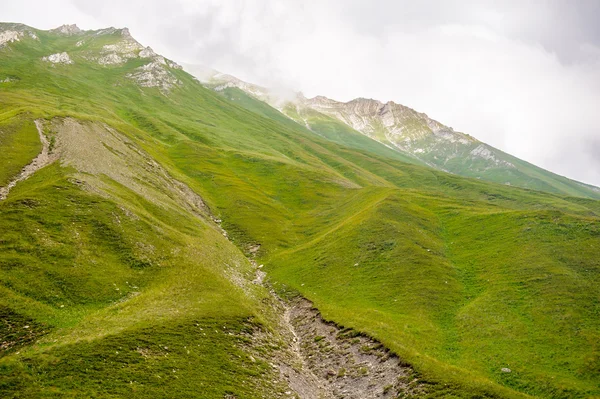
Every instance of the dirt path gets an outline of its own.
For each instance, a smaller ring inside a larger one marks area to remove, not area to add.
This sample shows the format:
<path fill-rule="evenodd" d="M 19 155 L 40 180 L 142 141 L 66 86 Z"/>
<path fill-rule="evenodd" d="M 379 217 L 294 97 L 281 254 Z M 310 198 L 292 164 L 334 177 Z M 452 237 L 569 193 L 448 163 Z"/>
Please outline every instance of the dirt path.
<path fill-rule="evenodd" d="M 5 186 L 0 188 L 0 201 L 6 199 L 11 189 L 19 182 L 25 180 L 38 170 L 55 161 L 58 157 L 49 153 L 49 143 L 44 134 L 43 133 L 43 126 L 41 120 L 36 120 L 35 122 L 42 145 L 42 151 L 34 158 L 32 162 L 25 166 L 18 175 Z"/>

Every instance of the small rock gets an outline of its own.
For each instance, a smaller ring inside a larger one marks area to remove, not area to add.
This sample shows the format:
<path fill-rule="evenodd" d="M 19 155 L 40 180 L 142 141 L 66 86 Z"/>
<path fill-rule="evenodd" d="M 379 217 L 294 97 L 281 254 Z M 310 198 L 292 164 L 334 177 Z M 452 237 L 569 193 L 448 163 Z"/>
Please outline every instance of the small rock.
<path fill-rule="evenodd" d="M 512 371 L 511 369 L 507 368 L 502 368 L 501 371 L 505 373 L 511 373 Z"/>

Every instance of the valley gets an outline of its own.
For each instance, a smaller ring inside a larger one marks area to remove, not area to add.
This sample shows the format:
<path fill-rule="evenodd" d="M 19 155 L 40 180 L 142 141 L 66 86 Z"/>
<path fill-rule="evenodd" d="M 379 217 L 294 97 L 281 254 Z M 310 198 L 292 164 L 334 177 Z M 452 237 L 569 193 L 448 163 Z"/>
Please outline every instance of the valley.
<path fill-rule="evenodd" d="M 127 29 L 80 30 L 72 25 L 46 31 L 19 24 L 0 24 L 0 193 L 0 396 L 10 398 L 92 397 L 173 398 L 354 398 L 374 397 L 475 398 L 586 398 L 600 395 L 600 202 L 593 188 L 551 174 L 506 154 L 494 153 L 520 171 L 507 186 L 507 170 L 484 173 L 456 158 L 456 170 L 436 163 L 424 151 L 422 158 L 398 149 L 387 132 L 374 130 L 370 136 L 323 110 L 278 108 L 235 86 L 216 91 L 204 85 L 178 65 L 137 42 Z M 470 138 L 466 154 L 484 145 Z M 421 113 L 414 123 L 429 123 Z M 448 128 L 440 124 L 433 136 Z"/>

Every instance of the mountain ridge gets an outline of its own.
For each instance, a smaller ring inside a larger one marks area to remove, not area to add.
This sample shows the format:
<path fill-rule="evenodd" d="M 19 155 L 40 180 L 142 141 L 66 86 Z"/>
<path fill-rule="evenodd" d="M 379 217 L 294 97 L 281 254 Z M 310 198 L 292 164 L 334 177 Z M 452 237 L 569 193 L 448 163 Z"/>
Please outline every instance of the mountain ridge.
<path fill-rule="evenodd" d="M 419 112 L 409 107 L 390 101 L 384 103 L 379 100 L 359 97 L 346 102 L 341 102 L 322 96 L 307 98 L 301 93 L 296 93 L 286 90 L 284 96 L 268 88 L 246 82 L 233 76 L 212 70 L 207 73 L 196 76 L 207 86 L 217 91 L 222 91 L 228 88 L 235 87 L 272 106 L 287 116 L 309 129 L 319 133 L 318 127 L 312 126 L 311 120 L 321 121 L 323 115 L 334 118 L 350 128 L 402 153 L 406 154 L 436 169 L 468 177 L 488 180 L 493 182 L 570 195 L 579 195 L 591 198 L 600 198 L 600 188 L 552 173 L 506 153 L 478 140 L 471 135 L 456 131 L 431 118 L 427 114 Z M 194 66 L 189 69 L 194 73 Z"/>

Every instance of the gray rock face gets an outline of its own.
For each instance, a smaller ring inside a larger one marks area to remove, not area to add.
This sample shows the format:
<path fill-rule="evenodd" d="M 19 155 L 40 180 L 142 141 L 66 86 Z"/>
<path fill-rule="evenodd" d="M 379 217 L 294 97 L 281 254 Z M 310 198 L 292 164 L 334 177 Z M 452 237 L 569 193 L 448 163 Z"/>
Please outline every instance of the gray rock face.
<path fill-rule="evenodd" d="M 160 62 L 160 60 L 155 60 L 150 63 L 136 69 L 136 72 L 128 74 L 127 77 L 134 80 L 142 87 L 158 87 L 164 94 L 174 87 L 183 83 L 173 75 L 167 68 L 166 63 Z"/>
<path fill-rule="evenodd" d="M 375 136 L 379 133 L 386 136 L 390 141 L 399 143 L 416 141 L 432 134 L 438 135 L 440 139 L 467 144 L 475 142 L 475 140 L 461 133 L 455 132 L 451 129 L 430 118 L 425 114 L 416 112 L 412 109 L 390 101 L 385 104 L 376 100 L 360 98 L 345 103 L 332 100 L 321 96 L 304 100 L 304 105 L 327 115 L 335 117 L 353 128 L 370 136 Z"/>
<path fill-rule="evenodd" d="M 166 60 L 167 65 L 171 68 L 181 70 L 184 68 L 182 66 L 172 61 L 168 60 Z"/>
<path fill-rule="evenodd" d="M 0 47 L 6 44 L 6 43 L 10 43 L 18 41 L 24 36 L 23 32 L 19 32 L 10 30 L 6 31 L 0 32 Z"/>
<path fill-rule="evenodd" d="M 58 53 L 43 57 L 42 56 L 42 61 L 49 62 L 53 64 L 72 64 L 74 63 L 66 52 L 61 52 L 63 53 Z"/>
<path fill-rule="evenodd" d="M 104 56 L 103 56 L 98 59 L 98 63 L 102 65 L 118 65 L 123 63 L 125 61 L 122 57 L 115 53 L 110 53 Z"/>
<path fill-rule="evenodd" d="M 88 59 L 97 61 L 101 65 L 105 66 L 116 65 L 120 65 L 131 59 L 138 57 L 138 52 L 143 49 L 143 46 L 132 37 L 127 28 L 120 29 L 121 39 L 115 43 L 109 44 L 103 46 L 99 57 L 95 56 L 88 57 Z M 100 35 L 113 34 L 120 31 L 114 28 L 108 28 L 96 32 L 96 35 Z"/>
<path fill-rule="evenodd" d="M 474 172 L 484 172 L 493 168 L 512 169 L 514 165 L 498 156 L 497 150 L 482 143 L 468 135 L 456 131 L 430 118 L 425 114 L 391 101 L 386 103 L 371 99 L 359 98 L 345 103 L 332 100 L 322 96 L 301 100 L 301 106 L 307 107 L 340 120 L 354 129 L 374 139 L 412 155 L 430 165 L 440 169 L 452 172 L 456 172 L 467 165 Z"/>
<path fill-rule="evenodd" d="M 141 58 L 152 58 L 158 55 L 153 51 L 154 50 L 150 47 L 146 47 L 140 51 L 139 56 Z"/>
<path fill-rule="evenodd" d="M 75 35 L 80 33 L 83 31 L 75 24 L 70 24 L 72 25 L 65 24 L 58 27 L 50 31 L 57 33 L 68 36 Z"/>
<path fill-rule="evenodd" d="M 30 28 L 26 26 L 21 24 L 11 23 L 0 23 L 0 48 L 4 47 L 10 43 L 17 42 L 24 38 L 28 37 L 35 40 L 39 40 L 37 36 Z"/>

